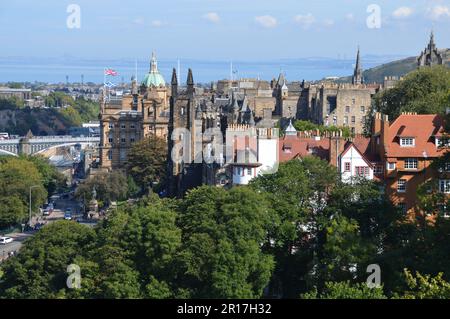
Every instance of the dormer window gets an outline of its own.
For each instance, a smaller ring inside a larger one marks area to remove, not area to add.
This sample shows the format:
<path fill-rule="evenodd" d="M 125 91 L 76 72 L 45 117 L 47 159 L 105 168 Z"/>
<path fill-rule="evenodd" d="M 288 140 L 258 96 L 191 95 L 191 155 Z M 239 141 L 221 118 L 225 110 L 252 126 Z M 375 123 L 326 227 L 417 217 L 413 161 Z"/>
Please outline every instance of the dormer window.
<path fill-rule="evenodd" d="M 436 147 L 448 147 L 450 146 L 450 142 L 449 138 L 442 138 L 442 137 L 440 138 L 436 137 Z"/>
<path fill-rule="evenodd" d="M 403 147 L 414 147 L 415 145 L 415 139 L 411 137 L 404 137 L 400 138 L 400 146 Z"/>

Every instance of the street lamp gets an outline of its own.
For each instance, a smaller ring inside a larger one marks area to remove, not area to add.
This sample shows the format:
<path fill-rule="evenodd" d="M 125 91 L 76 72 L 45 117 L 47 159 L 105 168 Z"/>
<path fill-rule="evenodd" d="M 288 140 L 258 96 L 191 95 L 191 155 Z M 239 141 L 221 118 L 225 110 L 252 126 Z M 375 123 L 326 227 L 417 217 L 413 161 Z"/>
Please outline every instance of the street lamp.
<path fill-rule="evenodd" d="M 35 188 L 42 186 L 40 185 L 32 185 L 34 186 L 30 186 L 29 191 L 29 225 L 31 228 L 32 212 L 32 189 Z"/>

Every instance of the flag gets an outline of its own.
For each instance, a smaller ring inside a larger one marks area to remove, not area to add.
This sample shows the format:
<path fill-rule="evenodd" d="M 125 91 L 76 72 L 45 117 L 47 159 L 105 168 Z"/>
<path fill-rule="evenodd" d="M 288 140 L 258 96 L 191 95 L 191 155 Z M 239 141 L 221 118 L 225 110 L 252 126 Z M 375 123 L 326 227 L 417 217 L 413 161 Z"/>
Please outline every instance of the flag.
<path fill-rule="evenodd" d="M 118 74 L 119 73 L 112 69 L 105 69 L 105 75 L 112 76 L 117 76 Z"/>
<path fill-rule="evenodd" d="M 109 81 L 107 82 L 105 82 L 104 85 L 109 88 L 115 87 L 117 85 Z"/>

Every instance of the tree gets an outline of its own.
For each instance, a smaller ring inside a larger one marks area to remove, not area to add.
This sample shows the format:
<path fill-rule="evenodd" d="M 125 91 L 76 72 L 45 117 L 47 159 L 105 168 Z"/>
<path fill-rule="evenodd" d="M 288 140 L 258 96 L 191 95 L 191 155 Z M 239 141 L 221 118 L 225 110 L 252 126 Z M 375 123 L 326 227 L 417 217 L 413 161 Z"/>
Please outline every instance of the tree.
<path fill-rule="evenodd" d="M 219 188 L 203 186 L 189 192 L 180 206 L 180 215 L 178 224 L 182 231 L 182 249 L 180 257 L 180 272 L 181 286 L 190 290 L 190 297 L 197 298 L 255 298 L 260 297 L 269 281 L 274 266 L 272 256 L 261 252 L 261 245 L 266 239 L 272 220 L 271 211 L 267 202 L 265 196 L 245 187 L 235 188 L 228 191 Z"/>
<path fill-rule="evenodd" d="M 310 271 L 313 258 L 317 255 L 318 241 L 324 231 L 329 218 L 326 214 L 325 208 L 332 188 L 338 179 L 336 169 L 332 167 L 326 162 L 312 156 L 298 160 L 294 160 L 280 164 L 278 171 L 274 174 L 259 176 L 250 183 L 251 187 L 260 192 L 266 193 L 271 202 L 273 209 L 276 213 L 278 221 L 269 236 L 270 240 L 264 247 L 269 252 L 275 256 L 277 264 L 274 279 L 271 286 L 276 287 L 281 286 L 283 297 L 294 298 L 306 287 L 306 275 Z"/>
<path fill-rule="evenodd" d="M 429 68 L 421 68 L 408 74 L 403 80 L 399 82 L 394 88 L 382 91 L 375 96 L 375 106 L 376 110 L 388 115 L 391 120 L 395 119 L 403 112 L 416 112 L 420 114 L 445 114 L 450 100 L 450 93 L 448 89 L 450 86 L 450 69 L 445 66 L 434 66 Z"/>
<path fill-rule="evenodd" d="M 342 282 L 328 282 L 325 284 L 325 288 L 323 292 L 319 294 L 316 289 L 302 295 L 301 296 L 302 299 L 387 299 L 383 292 L 383 288 L 369 288 L 365 283 L 361 283 L 353 284 L 347 280 Z"/>
<path fill-rule="evenodd" d="M 397 298 L 408 299 L 450 299 L 450 283 L 443 279 L 443 273 L 439 273 L 437 276 L 433 277 L 429 275 L 423 275 L 417 272 L 415 277 L 408 269 L 404 269 L 404 275 L 405 279 L 408 289 L 400 295 L 396 295 Z"/>
<path fill-rule="evenodd" d="M 22 156 L 22 158 L 34 164 L 34 165 L 38 170 L 42 177 L 43 184 L 47 190 L 48 194 L 53 194 L 57 189 L 62 188 L 66 185 L 66 179 L 64 175 L 58 171 L 56 167 L 50 164 L 49 160 L 42 156 Z"/>
<path fill-rule="evenodd" d="M 75 193 L 75 197 L 79 200 L 84 202 L 85 205 L 88 205 L 89 201 L 93 199 L 92 194 L 95 187 L 97 198 L 105 206 L 114 201 L 123 200 L 127 199 L 128 191 L 128 184 L 127 177 L 121 171 L 113 171 L 108 173 L 102 173 L 84 181 L 79 185 Z"/>
<path fill-rule="evenodd" d="M 131 175 L 136 183 L 142 190 L 146 190 L 150 187 L 154 188 L 154 184 L 161 185 L 164 183 L 166 174 L 167 148 L 165 141 L 158 137 L 152 134 L 149 135 L 149 136 L 138 142 L 134 143 L 127 157 L 127 173 Z"/>
<path fill-rule="evenodd" d="M 2 198 L 3 203 L 10 203 L 16 200 L 10 198 L 15 198 L 20 200 L 22 204 L 15 207 L 9 211 L 3 210 L 4 215 L 3 219 L 4 221 L 9 220 L 24 221 L 23 217 L 28 214 L 27 209 L 29 205 L 29 199 L 30 187 L 35 186 L 32 190 L 32 212 L 36 212 L 38 207 L 44 203 L 47 197 L 47 192 L 44 186 L 43 178 L 39 171 L 33 163 L 22 158 L 9 157 L 0 158 L 0 198 Z"/>
<path fill-rule="evenodd" d="M 68 275 L 66 271 L 68 266 L 73 263 L 75 259 L 89 249 L 95 239 L 95 232 L 90 227 L 69 221 L 58 221 L 44 227 L 32 237 L 26 240 L 17 256 L 9 259 L 2 264 L 2 268 L 4 274 L 0 283 L 0 296 L 8 298 L 55 298 L 62 293 L 61 291 L 69 290 L 67 287 L 66 282 Z"/>
<path fill-rule="evenodd" d="M 4 229 L 12 225 L 16 225 L 24 221 L 27 217 L 27 208 L 18 196 L 10 196 L 6 197 L 0 196 L 0 229 Z"/>

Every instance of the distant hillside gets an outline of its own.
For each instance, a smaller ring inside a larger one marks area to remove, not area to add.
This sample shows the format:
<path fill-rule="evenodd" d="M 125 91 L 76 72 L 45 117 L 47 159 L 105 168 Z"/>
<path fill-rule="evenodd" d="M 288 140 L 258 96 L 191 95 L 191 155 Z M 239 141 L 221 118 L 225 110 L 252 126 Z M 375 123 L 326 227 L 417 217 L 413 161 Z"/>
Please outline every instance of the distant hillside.
<path fill-rule="evenodd" d="M 31 130 L 34 135 L 62 135 L 67 134 L 70 127 L 75 126 L 72 120 L 64 115 L 56 109 L 34 109 L 24 108 L 26 109 L 14 110 L 0 110 L 0 131 L 23 136 L 30 130 Z"/>
<path fill-rule="evenodd" d="M 366 83 L 374 83 L 372 82 L 383 83 L 385 76 L 403 76 L 417 68 L 417 57 L 410 57 L 408 58 L 391 62 L 369 69 L 368 69 L 363 72 L 363 76 Z M 450 67 L 450 49 L 443 50 L 444 58 L 445 63 Z M 339 82 L 347 82 L 351 81 L 351 76 L 339 78 Z"/>

